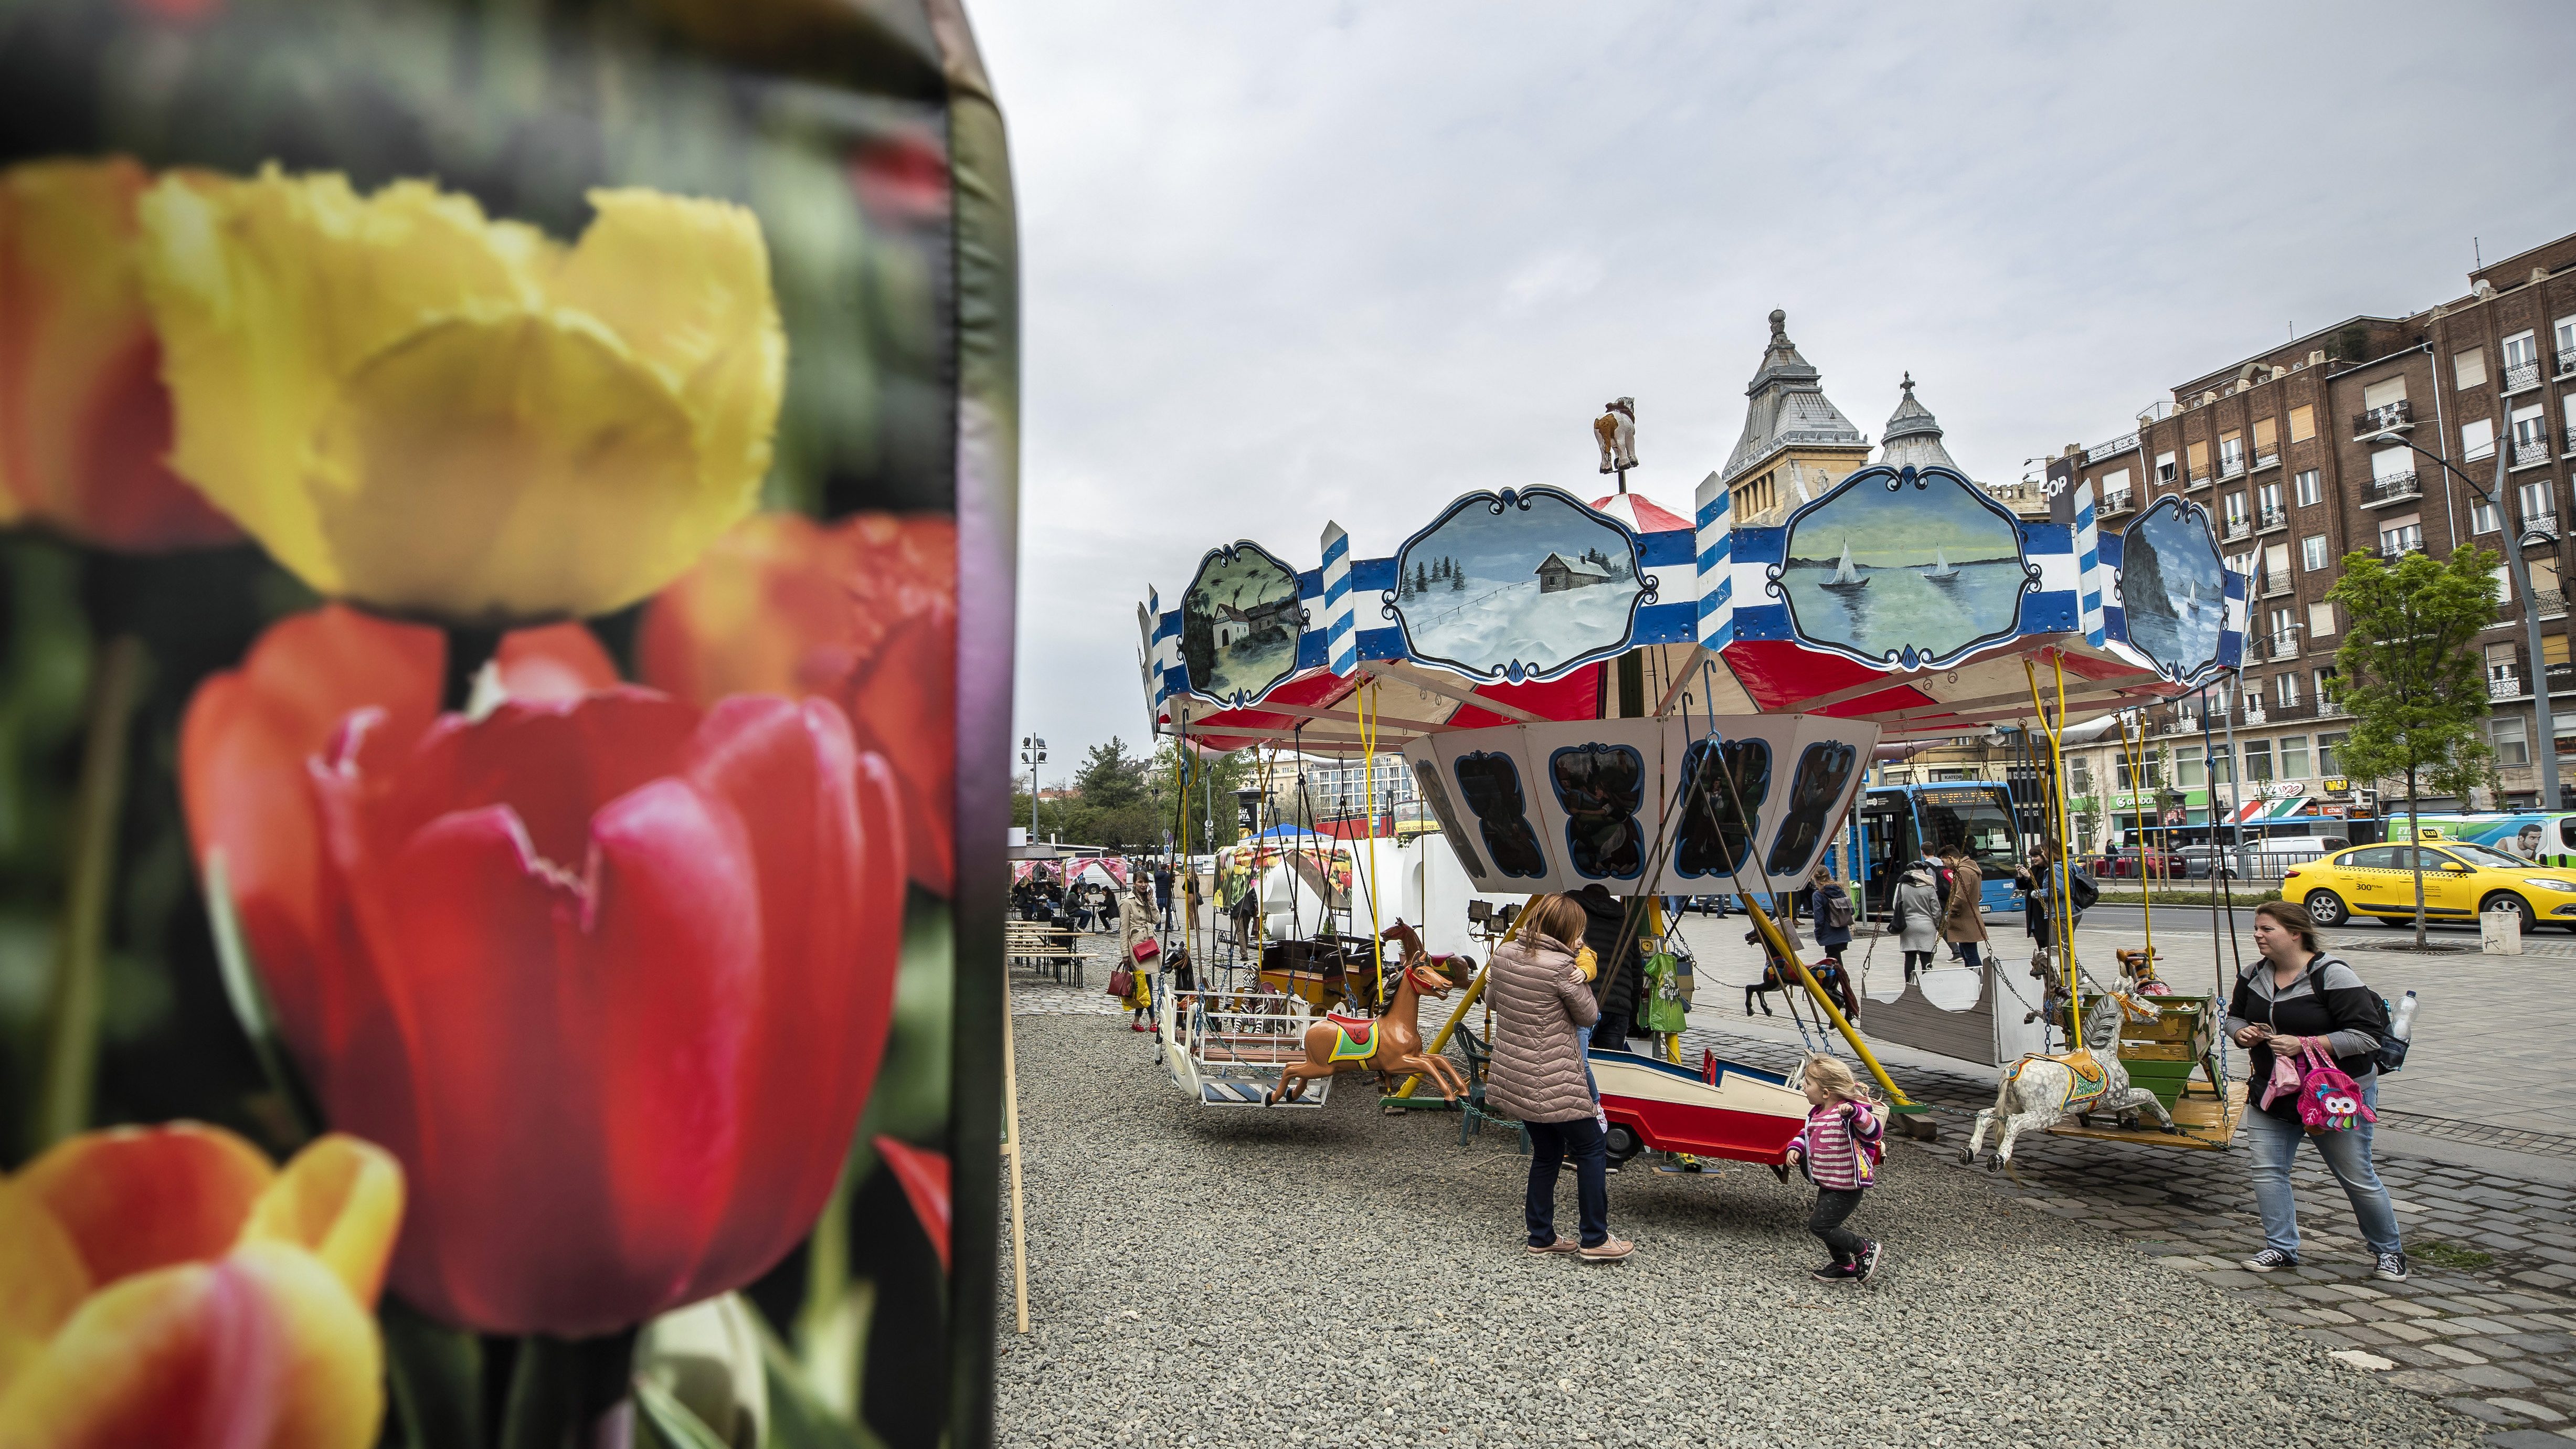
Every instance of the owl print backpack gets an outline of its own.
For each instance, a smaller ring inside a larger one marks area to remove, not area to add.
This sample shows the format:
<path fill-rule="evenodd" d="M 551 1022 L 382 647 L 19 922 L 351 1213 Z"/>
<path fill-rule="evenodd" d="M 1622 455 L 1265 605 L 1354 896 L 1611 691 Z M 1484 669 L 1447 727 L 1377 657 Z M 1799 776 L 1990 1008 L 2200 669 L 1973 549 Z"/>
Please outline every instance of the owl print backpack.
<path fill-rule="evenodd" d="M 2311 1042 L 2305 1046 L 2302 1055 L 2307 1068 L 2300 1090 L 2298 1109 L 2301 1126 L 2310 1134 L 2349 1130 L 2364 1122 L 2376 1123 L 2375 1112 L 2363 1101 L 2360 1087 L 2334 1064 L 2334 1060 Z"/>

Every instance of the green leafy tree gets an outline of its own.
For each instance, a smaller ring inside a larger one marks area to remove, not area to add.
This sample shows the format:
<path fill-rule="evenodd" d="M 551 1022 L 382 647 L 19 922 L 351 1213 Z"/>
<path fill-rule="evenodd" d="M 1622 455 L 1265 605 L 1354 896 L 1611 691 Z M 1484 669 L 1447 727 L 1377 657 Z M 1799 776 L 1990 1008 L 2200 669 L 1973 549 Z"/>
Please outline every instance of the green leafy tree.
<path fill-rule="evenodd" d="M 2463 798 L 2489 775 L 2492 751 L 2479 722 L 2490 711 L 2476 635 L 2497 620 L 2496 554 L 2470 546 L 2439 562 L 2421 553 L 2406 554 L 2392 566 L 2366 550 L 2345 556 L 2342 575 L 2327 596 L 2350 616 L 2351 627 L 2337 655 L 2339 700 L 2355 721 L 2339 756 L 2344 770 L 2361 779 L 2404 780 L 2410 842 L 2420 837 L 2420 801 L 2424 787 Z M 2425 922 L 2421 854 L 2410 850 L 2414 871 L 2416 942 L 2424 943 Z"/>

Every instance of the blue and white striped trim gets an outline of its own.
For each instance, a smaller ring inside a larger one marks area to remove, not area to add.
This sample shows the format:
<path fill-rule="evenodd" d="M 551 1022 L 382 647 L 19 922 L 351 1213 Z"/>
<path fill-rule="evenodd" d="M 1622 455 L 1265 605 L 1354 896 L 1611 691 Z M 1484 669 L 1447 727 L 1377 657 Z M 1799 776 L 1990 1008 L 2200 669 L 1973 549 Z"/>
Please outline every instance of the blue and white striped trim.
<path fill-rule="evenodd" d="M 1321 536 L 1322 550 L 1323 609 L 1326 625 L 1326 655 L 1328 666 L 1334 674 L 1347 677 L 1357 669 L 1358 651 L 1354 597 L 1352 588 L 1350 546 L 1347 533 L 1337 523 L 1328 521 Z"/>

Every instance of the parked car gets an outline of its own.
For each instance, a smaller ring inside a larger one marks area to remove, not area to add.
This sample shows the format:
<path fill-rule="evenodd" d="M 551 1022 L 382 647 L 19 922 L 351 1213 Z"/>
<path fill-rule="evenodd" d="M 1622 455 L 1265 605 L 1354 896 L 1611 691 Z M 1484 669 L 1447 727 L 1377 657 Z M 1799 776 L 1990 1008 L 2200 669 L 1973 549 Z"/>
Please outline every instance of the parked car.
<path fill-rule="evenodd" d="M 2420 849 L 2426 919 L 2472 924 L 2483 911 L 2510 909 L 2518 914 L 2526 933 L 2542 922 L 2576 928 L 2576 873 L 2543 867 L 2489 847 L 2450 841 L 2438 846 L 2379 845 L 2347 848 L 2288 870 L 2283 883 L 2284 896 L 2302 901 L 2322 927 L 2366 916 L 2393 924 L 2411 921 L 2415 910 L 2416 852 Z"/>
<path fill-rule="evenodd" d="M 2142 876 L 2161 879 L 2179 876 L 2183 870 L 2182 860 L 2175 851 L 2161 847 L 2125 847 L 2097 859 L 2092 868 L 2098 877 L 2136 879 Z"/>
<path fill-rule="evenodd" d="M 2231 879 L 2241 874 L 2225 847 L 2204 845 L 2183 846 L 2177 853 L 2181 867 L 2179 874 L 2190 879 L 2210 879 L 2219 874 Z M 2223 870 L 2216 869 L 2223 865 Z"/>

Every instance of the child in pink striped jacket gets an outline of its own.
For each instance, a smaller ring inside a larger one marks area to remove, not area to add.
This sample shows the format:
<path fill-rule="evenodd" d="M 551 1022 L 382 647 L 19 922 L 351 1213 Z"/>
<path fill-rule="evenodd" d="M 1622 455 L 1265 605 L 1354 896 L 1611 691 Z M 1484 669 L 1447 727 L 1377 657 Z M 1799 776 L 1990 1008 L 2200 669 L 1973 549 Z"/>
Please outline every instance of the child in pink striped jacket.
<path fill-rule="evenodd" d="M 1883 1155 L 1884 1116 L 1874 1102 L 1874 1094 L 1858 1082 L 1845 1062 L 1817 1053 L 1806 1058 L 1796 1079 L 1812 1106 L 1805 1125 L 1786 1150 L 1788 1163 L 1797 1167 L 1820 1189 L 1809 1227 L 1830 1249 L 1833 1260 L 1811 1274 L 1820 1282 L 1869 1281 L 1882 1261 L 1882 1245 L 1876 1240 L 1862 1238 L 1842 1226 L 1859 1205 Z"/>

